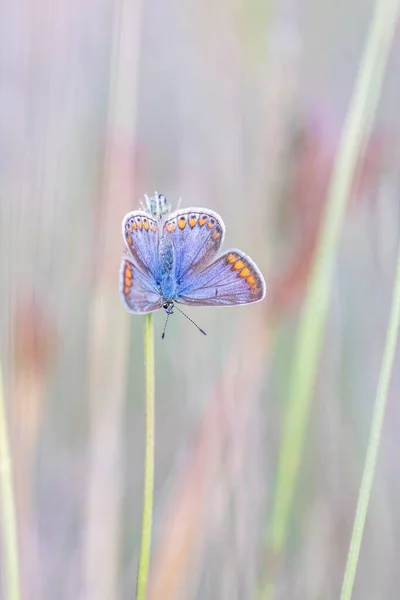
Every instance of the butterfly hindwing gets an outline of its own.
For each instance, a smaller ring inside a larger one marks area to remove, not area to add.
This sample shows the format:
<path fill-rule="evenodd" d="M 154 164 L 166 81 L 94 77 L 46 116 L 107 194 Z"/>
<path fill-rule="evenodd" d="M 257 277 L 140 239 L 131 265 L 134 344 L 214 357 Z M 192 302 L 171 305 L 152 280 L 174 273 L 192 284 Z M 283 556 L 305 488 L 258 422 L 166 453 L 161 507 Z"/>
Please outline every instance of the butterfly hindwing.
<path fill-rule="evenodd" d="M 239 250 L 234 249 L 227 252 L 206 268 L 184 281 L 178 290 L 177 299 L 179 303 L 202 306 L 228 306 L 252 303 L 263 299 L 266 291 L 263 277 L 256 265 L 246 254 Z"/>
<path fill-rule="evenodd" d="M 170 236 L 174 247 L 176 261 L 175 272 L 177 281 L 181 282 L 207 266 L 216 256 L 221 246 L 225 231 L 224 223 L 218 214 L 208 209 L 196 208 L 188 208 L 171 214 L 164 225 L 163 236 Z"/>
<path fill-rule="evenodd" d="M 155 277 L 158 269 L 158 240 L 159 236 L 158 229 L 158 223 L 150 215 L 143 211 L 132 211 L 125 216 L 122 225 L 122 232 L 129 253 L 140 270 L 146 274 Z"/>
<path fill-rule="evenodd" d="M 125 256 L 122 260 L 120 271 L 120 292 L 123 303 L 129 312 L 137 314 L 142 314 L 154 311 L 162 307 L 162 299 L 157 289 L 155 282 L 151 277 L 141 272 L 131 259 Z"/>

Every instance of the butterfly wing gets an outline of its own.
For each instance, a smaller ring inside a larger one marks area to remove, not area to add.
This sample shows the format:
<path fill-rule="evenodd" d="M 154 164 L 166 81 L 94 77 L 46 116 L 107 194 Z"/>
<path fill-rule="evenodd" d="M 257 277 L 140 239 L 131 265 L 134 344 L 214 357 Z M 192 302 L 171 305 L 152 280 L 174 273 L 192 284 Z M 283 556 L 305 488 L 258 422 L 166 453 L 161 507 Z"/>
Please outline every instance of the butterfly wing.
<path fill-rule="evenodd" d="M 253 303 L 263 299 L 266 291 L 265 281 L 261 273 L 253 261 L 242 251 L 234 249 L 227 252 L 210 265 L 200 272 L 185 280 L 178 289 L 177 302 L 190 305 L 207 306 L 229 306 Z"/>
<path fill-rule="evenodd" d="M 209 209 L 195 208 L 189 208 L 172 213 L 164 225 L 163 236 L 170 237 L 174 247 L 175 265 L 175 274 L 178 284 L 193 274 L 202 270 L 215 258 L 221 246 L 224 237 L 225 229 L 224 223 L 219 215 Z"/>
<path fill-rule="evenodd" d="M 120 292 L 123 304 L 129 312 L 137 314 L 143 314 L 155 311 L 162 307 L 162 299 L 158 291 L 155 283 L 152 277 L 145 274 L 140 271 L 130 258 L 123 257 L 120 270 Z"/>
<path fill-rule="evenodd" d="M 158 270 L 158 244 L 159 236 L 157 223 L 150 215 L 143 211 L 132 211 L 125 216 L 122 225 L 122 232 L 127 248 L 128 252 L 139 269 L 150 278 L 156 277 Z"/>

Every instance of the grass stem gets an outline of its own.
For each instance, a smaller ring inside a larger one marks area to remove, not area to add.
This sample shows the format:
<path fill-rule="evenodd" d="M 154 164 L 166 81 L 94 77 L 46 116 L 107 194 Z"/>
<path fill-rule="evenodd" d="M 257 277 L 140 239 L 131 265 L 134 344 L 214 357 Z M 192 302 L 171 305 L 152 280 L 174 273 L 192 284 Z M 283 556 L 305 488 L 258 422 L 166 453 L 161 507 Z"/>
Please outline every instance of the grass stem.
<path fill-rule="evenodd" d="M 137 584 L 137 589 L 136 600 L 145 600 L 146 596 L 150 557 L 152 526 L 153 502 L 154 478 L 154 441 L 155 419 L 154 396 L 155 398 L 154 371 L 154 344 L 153 323 L 152 314 L 146 314 L 145 319 L 144 346 L 145 366 L 145 386 L 146 408 L 146 422 L 144 484 L 143 512 L 142 523 L 142 532 Z"/>
<path fill-rule="evenodd" d="M 2 540 L 4 563 L 3 571 L 4 577 L 4 598 L 11 600 L 20 600 L 20 594 L 19 565 L 18 552 L 18 544 L 16 518 L 16 511 L 14 497 L 12 468 L 5 402 L 3 388 L 2 370 L 0 365 L 0 508 Z"/>
<path fill-rule="evenodd" d="M 350 600 L 352 593 L 366 518 L 379 448 L 390 380 L 394 359 L 400 323 L 400 245 L 399 243 L 397 269 L 393 297 L 385 345 L 378 385 L 365 463 L 359 494 L 355 518 L 341 593 L 340 600 Z"/>

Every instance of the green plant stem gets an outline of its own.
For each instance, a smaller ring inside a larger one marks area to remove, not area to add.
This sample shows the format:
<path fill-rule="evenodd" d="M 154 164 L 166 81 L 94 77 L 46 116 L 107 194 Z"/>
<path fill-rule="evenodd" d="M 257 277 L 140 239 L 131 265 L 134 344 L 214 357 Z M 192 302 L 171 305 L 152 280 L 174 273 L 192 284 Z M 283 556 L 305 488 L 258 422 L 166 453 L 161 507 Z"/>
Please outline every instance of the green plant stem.
<path fill-rule="evenodd" d="M 11 600 L 20 600 L 20 593 L 17 528 L 16 523 L 16 512 L 14 498 L 12 468 L 6 414 L 6 410 L 3 389 L 2 370 L 0 365 L 0 507 L 1 523 L 0 528 L 3 538 L 2 542 L 4 561 L 4 598 Z"/>
<path fill-rule="evenodd" d="M 361 544 L 377 459 L 378 454 L 390 380 L 394 359 L 400 323 L 400 244 L 399 244 L 397 268 L 393 297 L 385 345 L 375 403 L 364 469 L 358 499 L 357 507 L 349 549 L 340 600 L 350 600 L 352 593 Z"/>
<path fill-rule="evenodd" d="M 299 328 L 294 350 L 293 367 L 289 390 L 277 476 L 277 481 L 268 540 L 274 559 L 279 558 L 283 548 L 302 454 L 312 400 L 312 394 L 318 366 L 318 359 L 321 350 L 334 268 L 334 262 L 347 201 L 360 155 L 368 138 L 381 89 L 386 63 L 394 33 L 398 11 L 398 0 L 377 0 L 347 117 L 345 122 L 333 171 L 317 244 L 315 261 L 310 276 L 309 286 L 300 318 Z M 267 583 L 265 590 L 270 589 Z"/>
<path fill-rule="evenodd" d="M 139 562 L 136 600 L 145 600 L 146 596 L 150 557 L 152 526 L 153 502 L 154 476 L 154 443 L 155 417 L 154 398 L 155 394 L 154 377 L 154 342 L 152 314 L 147 314 L 145 318 L 144 347 L 145 365 L 145 385 L 146 407 L 146 440 L 144 478 L 144 490 L 141 545 L 140 551 Z"/>

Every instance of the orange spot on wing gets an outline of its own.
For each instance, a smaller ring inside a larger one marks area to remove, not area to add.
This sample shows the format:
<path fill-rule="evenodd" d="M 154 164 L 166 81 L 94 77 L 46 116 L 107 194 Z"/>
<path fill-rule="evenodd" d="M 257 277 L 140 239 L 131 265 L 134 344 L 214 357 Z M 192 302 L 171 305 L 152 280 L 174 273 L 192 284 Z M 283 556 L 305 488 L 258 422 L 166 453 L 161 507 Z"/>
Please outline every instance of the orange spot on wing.
<path fill-rule="evenodd" d="M 236 256 L 234 254 L 230 253 L 227 258 L 227 262 L 230 264 L 233 264 L 236 260 Z"/>
<path fill-rule="evenodd" d="M 207 222 L 208 218 L 209 217 L 202 215 L 199 219 L 199 224 L 201 228 L 206 222 Z"/>
<path fill-rule="evenodd" d="M 245 266 L 243 261 L 239 259 L 239 260 L 236 261 L 233 267 L 236 270 L 240 270 L 244 268 L 244 266 Z"/>
<path fill-rule="evenodd" d="M 149 229 L 149 224 L 147 220 L 145 220 L 143 224 L 144 224 L 144 227 L 147 232 Z"/>
<path fill-rule="evenodd" d="M 186 224 L 186 219 L 184 217 L 180 217 L 178 220 L 178 226 L 182 231 L 185 228 Z"/>
<path fill-rule="evenodd" d="M 192 229 L 196 224 L 197 222 L 197 217 L 193 216 L 189 218 L 189 224 Z"/>
<path fill-rule="evenodd" d="M 132 280 L 126 275 L 125 280 L 125 286 L 129 288 L 130 288 L 132 284 Z"/>
<path fill-rule="evenodd" d="M 138 226 L 139 230 L 142 230 L 143 226 L 142 222 L 140 219 L 138 222 Z"/>
<path fill-rule="evenodd" d="M 127 278 L 132 279 L 133 275 L 131 269 L 128 267 L 126 267 L 125 272 L 125 277 L 129 277 Z"/>
<path fill-rule="evenodd" d="M 219 232 L 218 231 L 214 231 L 212 234 L 212 236 L 211 236 L 213 240 L 217 240 L 220 236 Z"/>
<path fill-rule="evenodd" d="M 136 222 L 133 222 L 132 227 L 135 231 L 137 229 L 137 225 Z"/>
<path fill-rule="evenodd" d="M 167 231 L 170 232 L 174 231 L 176 227 L 176 224 L 173 222 L 169 222 L 171 223 L 167 223 L 166 226 Z"/>
<path fill-rule="evenodd" d="M 127 234 L 127 239 L 126 237 L 129 246 L 132 246 L 133 244 L 132 236 L 129 234 Z"/>
<path fill-rule="evenodd" d="M 244 268 L 243 268 L 239 274 L 239 276 L 244 278 L 249 276 L 250 274 L 250 270 L 246 267 Z"/>
<path fill-rule="evenodd" d="M 214 227 L 215 223 L 214 221 L 214 223 L 210 221 L 209 221 L 207 225 L 210 229 Z"/>
<path fill-rule="evenodd" d="M 124 294 L 127 295 L 128 295 L 130 291 L 130 287 L 125 286 L 124 290 Z"/>
<path fill-rule="evenodd" d="M 154 223 L 151 227 L 151 229 L 154 233 L 155 232 L 157 231 L 157 227 Z"/>
<path fill-rule="evenodd" d="M 250 275 L 246 280 L 249 285 L 251 285 L 255 284 L 255 277 L 252 275 Z"/>

